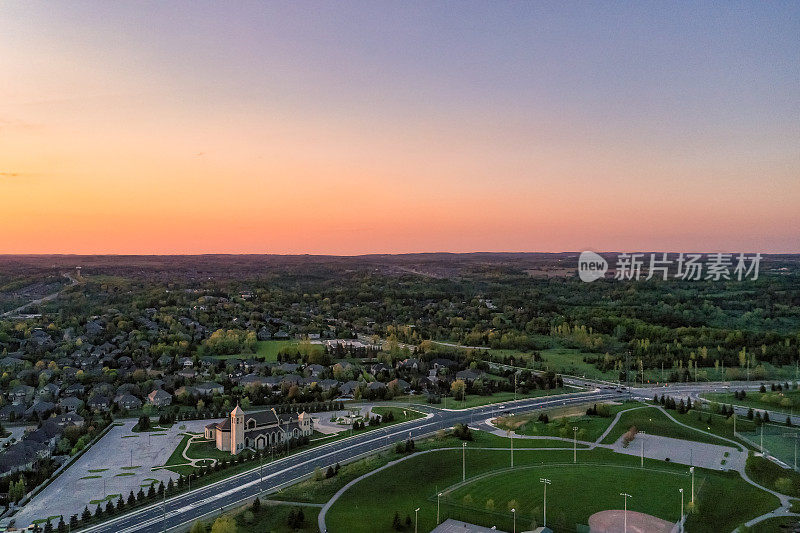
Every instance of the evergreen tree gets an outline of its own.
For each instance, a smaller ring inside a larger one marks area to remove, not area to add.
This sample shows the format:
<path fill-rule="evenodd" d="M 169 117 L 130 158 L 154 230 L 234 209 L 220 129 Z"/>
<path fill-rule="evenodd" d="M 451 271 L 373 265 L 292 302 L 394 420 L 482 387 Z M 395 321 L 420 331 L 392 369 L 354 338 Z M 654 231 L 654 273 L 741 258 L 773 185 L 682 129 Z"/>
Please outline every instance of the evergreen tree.
<path fill-rule="evenodd" d="M 85 508 L 83 512 L 82 511 L 81 519 L 84 523 L 90 520 L 92 515 L 88 508 L 88 506 L 85 506 Z"/>

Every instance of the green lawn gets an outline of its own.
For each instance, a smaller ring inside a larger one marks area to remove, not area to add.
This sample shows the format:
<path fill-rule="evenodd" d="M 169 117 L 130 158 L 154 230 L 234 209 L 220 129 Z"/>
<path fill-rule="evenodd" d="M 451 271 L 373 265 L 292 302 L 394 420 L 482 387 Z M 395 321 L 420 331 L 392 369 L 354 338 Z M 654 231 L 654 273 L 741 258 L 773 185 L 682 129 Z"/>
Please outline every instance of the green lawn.
<path fill-rule="evenodd" d="M 728 442 L 676 424 L 661 411 L 652 406 L 646 408 L 631 410 L 623 413 L 618 422 L 602 442 L 606 444 L 612 444 L 632 426 L 636 426 L 638 430 L 650 434 L 727 446 L 733 446 Z M 705 418 L 699 421 L 696 417 L 699 413 L 694 411 L 681 416 L 674 411 L 669 411 L 670 415 L 682 422 L 707 431 L 711 425 L 706 425 Z M 715 429 L 728 423 L 720 421 L 710 431 L 715 434 Z"/>
<path fill-rule="evenodd" d="M 216 359 L 224 360 L 233 358 L 240 359 L 244 359 L 255 358 L 262 359 L 268 362 L 276 362 L 278 354 L 282 349 L 292 346 L 299 345 L 300 340 L 270 340 L 266 341 L 257 341 L 254 353 L 247 353 L 220 355 L 214 355 Z M 322 345 L 312 345 L 314 350 L 321 352 L 325 350 Z"/>
<path fill-rule="evenodd" d="M 755 455 L 752 452 L 747 459 L 746 472 L 749 477 L 761 485 L 787 495 L 800 498 L 800 473 L 785 469 L 769 460 Z"/>
<path fill-rule="evenodd" d="M 310 479 L 302 481 L 270 496 L 273 499 L 314 503 L 325 503 L 341 488 L 350 481 L 376 468 L 402 456 L 392 451 L 374 455 L 358 461 L 341 466 L 339 473 L 332 478 L 319 480 Z M 479 431 L 473 431 L 473 440 L 467 442 L 468 449 L 467 454 L 478 448 L 510 448 L 510 439 Z M 571 448 L 571 444 L 552 440 L 524 439 L 514 439 L 515 460 L 523 453 L 531 453 L 527 451 L 516 451 L 530 448 Z M 434 449 L 444 447 L 460 447 L 463 441 L 457 439 L 451 436 L 440 435 L 416 442 L 416 450 Z M 510 466 L 510 451 L 504 451 L 505 462 Z M 585 446 L 579 445 L 577 450 L 586 450 Z"/>
<path fill-rule="evenodd" d="M 708 400 L 720 403 L 750 407 L 754 409 L 775 411 L 788 414 L 800 411 L 800 390 L 795 389 L 790 391 L 782 392 L 774 392 L 768 391 L 764 393 L 753 391 L 749 391 L 744 399 L 738 399 L 734 398 L 733 393 L 708 393 L 701 395 Z"/>
<path fill-rule="evenodd" d="M 217 449 L 215 443 L 211 441 L 202 441 L 198 442 L 194 442 L 188 447 L 187 454 L 190 458 L 197 459 L 206 459 L 229 460 L 233 457 L 229 451 L 222 451 Z"/>
<path fill-rule="evenodd" d="M 442 518 L 456 517 L 486 526 L 496 525 L 500 529 L 512 531 L 509 502 L 519 510 L 517 528 L 528 529 L 542 505 L 539 478 L 546 477 L 552 481 L 548 491 L 552 496 L 548 500 L 548 525 L 562 522 L 573 532 L 577 523 L 585 523 L 590 513 L 603 509 L 621 507 L 619 492 L 626 491 L 633 496 L 629 508 L 658 515 L 670 520 L 676 519 L 680 501 L 677 488 L 682 487 L 688 492 L 691 482 L 684 466 L 645 459 L 645 469 L 638 468 L 638 459 L 602 449 L 579 453 L 578 465 L 572 465 L 572 451 L 521 451 L 515 459 L 515 471 L 478 479 L 464 487 L 455 489 L 452 496 L 445 499 Z M 392 518 L 396 510 L 402 517 L 419 507 L 420 531 L 428 531 L 435 526 L 437 493 L 461 481 L 462 455 L 461 450 L 442 450 L 415 457 L 377 473 L 351 487 L 333 506 L 327 517 L 328 530 L 355 532 L 390 531 Z M 772 509 L 778 505 L 777 499 L 741 480 L 737 474 L 699 470 L 699 514 L 691 517 L 687 531 L 730 531 L 743 521 Z M 468 478 L 507 468 L 507 451 L 498 451 L 467 449 L 466 468 Z M 735 492 L 747 505 L 739 505 L 728 496 Z M 486 510 L 488 499 L 494 499 L 494 510 Z M 471 494 L 471 501 L 462 499 Z"/>
<path fill-rule="evenodd" d="M 184 435 L 181 441 L 172 453 L 168 459 L 164 466 L 171 466 L 183 464 L 187 463 L 187 460 L 181 455 L 191 437 L 190 435 Z M 182 473 L 187 473 L 185 472 L 179 472 Z M 174 471 L 176 470 L 170 469 Z"/>
<path fill-rule="evenodd" d="M 561 412 L 567 413 L 585 410 L 593 405 L 591 403 L 583 405 L 573 406 L 567 411 L 563 411 L 559 408 L 538 410 L 499 418 L 497 424 L 501 428 L 514 430 L 516 434 L 534 436 L 556 436 L 570 438 L 574 436 L 573 427 L 578 427 L 577 439 L 587 441 L 595 441 L 608 427 L 618 412 L 644 405 L 639 402 L 627 402 L 622 404 L 608 406 L 610 416 L 606 417 L 584 415 L 560 417 Z M 550 418 L 548 423 L 538 422 L 539 413 L 547 413 Z"/>

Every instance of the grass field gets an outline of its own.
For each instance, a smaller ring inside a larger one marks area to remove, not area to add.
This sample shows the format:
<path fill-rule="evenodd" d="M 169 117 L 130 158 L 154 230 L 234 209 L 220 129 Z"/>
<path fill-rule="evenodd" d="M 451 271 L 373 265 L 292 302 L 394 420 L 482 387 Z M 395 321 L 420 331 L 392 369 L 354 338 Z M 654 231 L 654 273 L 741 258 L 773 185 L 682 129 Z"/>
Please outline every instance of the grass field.
<path fill-rule="evenodd" d="M 644 431 L 650 434 L 727 446 L 733 445 L 724 440 L 676 424 L 662 412 L 653 406 L 646 408 L 631 410 L 622 414 L 618 422 L 602 442 L 606 444 L 612 444 L 632 426 L 636 426 L 639 431 Z M 684 415 L 677 415 L 675 411 L 670 411 L 670 415 L 682 422 L 706 431 L 717 432 L 713 429 L 727 424 L 727 421 L 718 423 L 710 430 L 711 425 L 706 425 L 705 418 L 701 420 L 692 417 L 701 413 L 691 412 Z"/>
<path fill-rule="evenodd" d="M 533 519 L 542 503 L 539 479 L 546 476 L 553 482 L 548 488 L 554 496 L 548 499 L 548 526 L 562 519 L 574 532 L 576 523 L 584 523 L 593 510 L 622 507 L 619 494 L 623 490 L 631 494 L 630 509 L 661 515 L 666 519 L 677 519 L 680 502 L 677 488 L 682 487 L 688 492 L 691 483 L 684 466 L 645 459 L 645 469 L 638 469 L 638 459 L 603 449 L 597 449 L 579 454 L 578 466 L 573 465 L 571 451 L 522 451 L 516 456 L 514 472 L 476 479 L 464 487 L 455 489 L 442 518 L 459 516 L 477 524 L 512 531 L 510 503 Z M 351 487 L 333 506 L 327 517 L 329 531 L 390 531 L 392 518 L 396 510 L 402 517 L 420 507 L 419 519 L 421 532 L 435 527 L 437 493 L 461 481 L 462 455 L 460 450 L 441 450 L 412 458 L 375 474 Z M 777 498 L 746 483 L 736 474 L 702 471 L 699 492 L 699 514 L 691 516 L 687 531 L 729 531 L 745 520 L 776 508 Z M 473 450 L 466 451 L 467 479 L 508 467 L 507 451 Z M 724 496 L 735 492 L 748 504 L 743 506 Z M 518 530 L 528 527 L 529 523 L 518 524 Z M 471 501 L 463 502 L 466 494 L 471 494 Z M 487 510 L 487 499 L 493 500 Z"/>
<path fill-rule="evenodd" d="M 708 393 L 701 395 L 708 400 L 720 403 L 750 407 L 754 409 L 774 411 L 789 414 L 797 413 L 800 409 L 800 390 L 796 389 L 791 391 L 781 392 L 771 392 L 761 393 L 752 391 L 747 393 L 747 396 L 743 399 L 735 399 L 732 393 Z"/>
<path fill-rule="evenodd" d="M 253 358 L 262 359 L 268 362 L 276 362 L 278 354 L 282 349 L 292 346 L 299 345 L 300 340 L 269 340 L 267 341 L 257 341 L 255 347 L 254 353 L 248 353 L 224 355 L 216 355 L 215 358 L 223 360 L 232 358 L 241 359 L 246 359 Z M 312 345 L 314 350 L 321 352 L 324 350 L 323 345 Z"/>
<path fill-rule="evenodd" d="M 207 459 L 228 460 L 232 457 L 230 452 L 218 450 L 212 441 L 195 441 L 188 447 L 187 454 L 190 458 L 197 459 Z"/>
<path fill-rule="evenodd" d="M 338 474 L 332 478 L 320 480 L 308 479 L 285 489 L 276 494 L 271 495 L 271 499 L 315 503 L 324 503 L 332 497 L 337 491 L 350 481 L 401 456 L 391 451 L 371 456 L 342 466 Z M 468 453 L 479 448 L 510 448 L 510 439 L 479 431 L 473 431 L 473 440 L 468 442 Z M 516 450 L 520 450 L 528 448 L 567 448 L 571 450 L 571 444 L 559 441 L 528 439 L 514 439 L 515 461 L 519 456 Z M 463 441 L 457 439 L 451 436 L 438 436 L 417 442 L 416 449 L 421 450 L 433 449 L 444 447 L 460 447 Z M 510 451 L 505 451 L 505 457 L 506 465 L 510 465 Z M 579 445 L 577 450 L 586 450 L 587 446 Z"/>
<path fill-rule="evenodd" d="M 587 441 L 595 441 L 608 427 L 618 412 L 644 405 L 639 402 L 627 402 L 623 404 L 609 406 L 610 416 L 606 417 L 581 415 L 577 416 L 571 416 L 555 419 L 560 416 L 559 409 L 545 409 L 499 418 L 497 426 L 506 429 L 513 429 L 518 435 L 541 436 L 558 436 L 568 438 L 572 438 L 574 434 L 572 427 L 578 427 L 577 439 Z M 540 413 L 547 413 L 550 418 L 550 422 L 546 424 L 537 420 Z M 593 404 L 575 405 L 576 411 L 584 411 Z"/>

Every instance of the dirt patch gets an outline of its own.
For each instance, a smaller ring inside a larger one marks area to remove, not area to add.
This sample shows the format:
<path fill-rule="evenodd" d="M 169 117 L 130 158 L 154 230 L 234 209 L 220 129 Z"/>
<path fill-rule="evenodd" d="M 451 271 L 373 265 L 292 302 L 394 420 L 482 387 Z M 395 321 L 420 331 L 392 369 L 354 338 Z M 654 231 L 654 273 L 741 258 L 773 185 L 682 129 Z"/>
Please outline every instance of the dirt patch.
<path fill-rule="evenodd" d="M 627 531 L 630 533 L 671 533 L 677 524 L 675 524 L 651 515 L 632 511 L 627 511 Z M 610 510 L 598 512 L 589 517 L 590 533 L 618 533 L 624 530 L 625 512 L 622 510 Z"/>

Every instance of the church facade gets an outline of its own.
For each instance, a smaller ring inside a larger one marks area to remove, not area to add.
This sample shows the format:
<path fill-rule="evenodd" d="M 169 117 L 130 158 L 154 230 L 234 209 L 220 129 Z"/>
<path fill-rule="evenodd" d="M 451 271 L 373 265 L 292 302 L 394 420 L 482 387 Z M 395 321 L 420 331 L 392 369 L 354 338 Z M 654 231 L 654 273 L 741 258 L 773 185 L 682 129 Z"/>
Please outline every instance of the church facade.
<path fill-rule="evenodd" d="M 299 414 L 277 414 L 274 409 L 262 411 L 246 413 L 237 405 L 228 418 L 222 421 L 206 425 L 204 433 L 206 439 L 214 441 L 217 449 L 223 451 L 229 451 L 233 456 L 247 449 L 259 450 L 282 445 L 289 440 L 311 435 L 313 431 L 313 424 L 310 416 L 304 412 Z"/>

